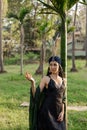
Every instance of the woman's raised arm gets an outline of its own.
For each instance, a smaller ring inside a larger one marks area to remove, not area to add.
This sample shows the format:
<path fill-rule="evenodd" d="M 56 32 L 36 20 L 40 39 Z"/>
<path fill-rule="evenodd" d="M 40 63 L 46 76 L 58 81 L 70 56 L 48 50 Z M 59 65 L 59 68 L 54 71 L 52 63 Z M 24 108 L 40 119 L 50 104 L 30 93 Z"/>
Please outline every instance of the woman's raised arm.
<path fill-rule="evenodd" d="M 35 96 L 36 89 L 35 85 L 35 81 L 31 74 L 27 72 L 26 72 L 25 76 L 27 80 L 31 81 L 31 84 L 33 97 Z"/>

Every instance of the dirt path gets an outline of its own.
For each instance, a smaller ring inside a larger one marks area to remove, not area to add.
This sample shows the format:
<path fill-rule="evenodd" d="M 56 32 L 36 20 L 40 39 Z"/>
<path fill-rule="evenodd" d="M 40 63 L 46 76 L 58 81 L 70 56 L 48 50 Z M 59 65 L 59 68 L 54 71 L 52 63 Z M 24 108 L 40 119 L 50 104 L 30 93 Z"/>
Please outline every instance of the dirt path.
<path fill-rule="evenodd" d="M 67 110 L 71 110 L 80 111 L 87 111 L 87 106 L 67 106 Z"/>
<path fill-rule="evenodd" d="M 87 106 L 67 106 L 67 110 L 71 110 L 80 111 L 87 111 Z M 28 102 L 24 102 L 19 106 L 25 107 L 29 107 L 29 103 Z"/>

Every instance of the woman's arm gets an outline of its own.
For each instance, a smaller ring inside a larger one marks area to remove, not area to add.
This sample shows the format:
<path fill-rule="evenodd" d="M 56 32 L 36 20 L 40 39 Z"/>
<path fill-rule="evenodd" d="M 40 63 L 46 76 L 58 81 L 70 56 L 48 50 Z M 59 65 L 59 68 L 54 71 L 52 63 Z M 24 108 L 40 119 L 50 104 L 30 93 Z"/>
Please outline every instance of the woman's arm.
<path fill-rule="evenodd" d="M 62 110 L 59 115 L 57 121 L 63 121 L 64 117 L 64 104 L 62 104 Z"/>
<path fill-rule="evenodd" d="M 27 78 L 30 82 L 31 80 L 31 85 L 33 97 L 35 96 L 36 89 L 35 85 L 35 81 L 31 74 L 26 72 L 26 76 L 25 74 L 26 80 Z M 47 77 L 45 75 L 41 80 L 39 87 L 40 87 L 40 92 L 42 92 L 44 87 L 46 84 Z"/>
<path fill-rule="evenodd" d="M 62 105 L 62 111 L 61 111 L 64 115 L 64 102 Z"/>
<path fill-rule="evenodd" d="M 41 80 L 39 87 L 40 87 L 40 91 L 41 93 L 46 85 L 47 81 L 47 76 L 44 76 Z"/>
<path fill-rule="evenodd" d="M 25 74 L 26 80 L 27 78 L 30 82 L 31 80 L 31 85 L 33 97 L 35 96 L 36 89 L 35 85 L 35 81 L 31 74 L 26 72 L 26 76 Z"/>
<path fill-rule="evenodd" d="M 36 89 L 35 85 L 35 81 L 34 81 L 30 83 L 32 84 L 31 85 L 33 97 L 35 96 Z"/>

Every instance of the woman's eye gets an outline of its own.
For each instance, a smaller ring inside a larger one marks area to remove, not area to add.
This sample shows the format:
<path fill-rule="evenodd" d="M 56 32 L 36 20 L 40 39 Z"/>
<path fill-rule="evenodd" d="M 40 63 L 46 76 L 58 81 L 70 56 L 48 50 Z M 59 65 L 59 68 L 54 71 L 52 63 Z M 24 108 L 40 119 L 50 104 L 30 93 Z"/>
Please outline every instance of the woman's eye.
<path fill-rule="evenodd" d="M 57 64 L 50 64 L 50 66 L 57 66 Z"/>
<path fill-rule="evenodd" d="M 57 64 L 54 64 L 54 66 L 57 66 Z"/>

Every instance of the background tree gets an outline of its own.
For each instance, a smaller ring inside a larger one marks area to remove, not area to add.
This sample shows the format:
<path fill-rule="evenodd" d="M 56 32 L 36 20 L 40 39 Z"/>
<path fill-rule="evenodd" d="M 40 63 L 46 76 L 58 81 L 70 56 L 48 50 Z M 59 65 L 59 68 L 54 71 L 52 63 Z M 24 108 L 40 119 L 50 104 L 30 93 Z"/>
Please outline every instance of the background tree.
<path fill-rule="evenodd" d="M 86 34 L 85 41 L 85 45 L 86 57 L 86 62 L 85 66 L 87 67 L 87 0 L 81 0 L 83 1 L 79 3 L 81 3 L 85 5 L 86 5 Z"/>
<path fill-rule="evenodd" d="M 66 21 L 67 11 L 77 2 L 79 1 L 77 0 L 72 0 L 74 1 L 66 0 L 50 0 L 51 4 L 50 5 L 45 3 L 40 0 L 37 1 L 40 1 L 46 8 L 43 9 L 46 10 L 49 8 L 49 12 L 43 11 L 41 12 L 45 13 L 49 13 L 49 14 L 53 13 L 60 16 L 61 20 L 61 24 L 62 22 L 61 27 L 61 54 L 62 64 L 64 72 L 65 72 L 66 66 L 66 58 L 67 60 L 66 52 L 67 38 L 67 26 Z"/>
<path fill-rule="evenodd" d="M 46 51 L 46 37 L 47 39 L 46 34 L 50 35 L 48 34 L 51 29 L 51 27 L 49 25 L 49 21 L 45 20 L 47 19 L 45 17 L 44 19 L 41 24 L 40 22 L 39 25 L 38 32 L 39 34 L 41 39 L 42 45 L 41 43 L 40 57 L 40 63 L 38 69 L 36 70 L 36 74 L 42 74 L 43 77 L 43 66 L 45 61 L 45 57 L 46 53 L 45 55 Z"/>
<path fill-rule="evenodd" d="M 4 72 L 4 68 L 3 57 L 3 53 L 2 40 L 2 19 L 6 13 L 7 9 L 7 1 L 5 0 L 1 1 L 3 0 L 0 0 L 0 73 Z M 4 11 L 4 9 L 5 9 L 5 10 Z M 2 16 L 2 14 L 3 14 L 3 15 Z"/>
<path fill-rule="evenodd" d="M 8 17 L 11 18 L 17 19 L 19 21 L 20 35 L 20 40 L 21 54 L 21 59 L 20 57 L 21 61 L 21 65 L 20 63 L 21 67 L 20 70 L 20 74 L 23 74 L 23 51 L 24 37 L 24 29 L 23 25 L 24 19 L 26 16 L 26 15 L 31 11 L 26 8 L 21 8 L 18 14 L 8 13 Z"/>
<path fill-rule="evenodd" d="M 87 4 L 86 6 L 86 38 L 85 43 L 86 55 L 86 62 L 85 66 L 87 67 Z"/>
<path fill-rule="evenodd" d="M 3 67 L 3 58 L 2 45 L 2 0 L 0 0 L 0 72 L 3 72 L 4 68 Z"/>
<path fill-rule="evenodd" d="M 71 71 L 75 72 L 76 70 L 77 72 L 75 61 L 75 30 L 73 31 L 72 42 L 72 66 Z M 76 20 L 77 10 L 78 4 L 77 2 L 75 9 L 74 19 L 73 26 L 77 25 L 76 24 Z"/>

